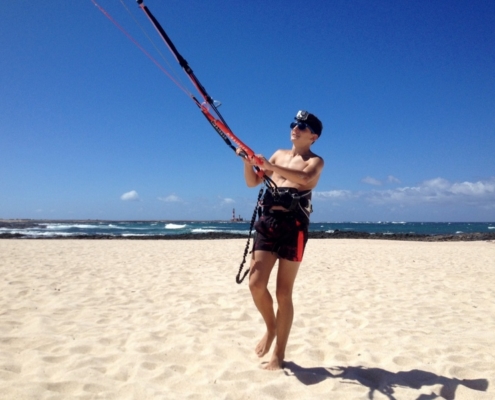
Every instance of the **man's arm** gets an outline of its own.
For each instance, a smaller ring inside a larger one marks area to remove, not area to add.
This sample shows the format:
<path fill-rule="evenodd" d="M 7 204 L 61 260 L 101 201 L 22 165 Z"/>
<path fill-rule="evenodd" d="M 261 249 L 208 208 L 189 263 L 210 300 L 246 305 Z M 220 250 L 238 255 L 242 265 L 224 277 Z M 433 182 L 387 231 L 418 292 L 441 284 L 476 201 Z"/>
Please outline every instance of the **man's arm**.
<path fill-rule="evenodd" d="M 253 165 L 250 164 L 248 160 L 243 159 L 244 163 L 244 175 L 246 183 L 248 187 L 253 187 L 257 186 L 262 182 L 262 178 L 257 175 L 253 168 Z"/>
<path fill-rule="evenodd" d="M 242 160 L 244 164 L 244 175 L 246 183 L 248 187 L 254 187 L 259 185 L 264 179 L 258 176 L 254 169 L 254 165 L 255 166 L 261 167 L 256 164 L 254 160 L 250 160 L 242 156 Z M 271 171 L 264 171 L 267 176 L 270 176 L 274 173 Z M 242 151 L 240 148 L 235 151 L 238 155 Z M 271 162 L 274 156 L 270 160 Z"/>

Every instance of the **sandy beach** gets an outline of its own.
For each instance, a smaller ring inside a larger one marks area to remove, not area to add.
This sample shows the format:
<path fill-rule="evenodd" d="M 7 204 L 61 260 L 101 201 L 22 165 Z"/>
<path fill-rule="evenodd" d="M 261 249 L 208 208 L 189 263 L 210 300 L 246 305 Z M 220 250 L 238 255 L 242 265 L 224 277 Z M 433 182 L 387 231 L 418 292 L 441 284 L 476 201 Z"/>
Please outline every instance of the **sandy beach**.
<path fill-rule="evenodd" d="M 252 302 L 247 283 L 236 285 L 235 278 L 246 242 L 242 239 L 222 240 L 169 240 L 165 241 L 83 240 L 0 240 L 0 399 L 364 399 L 426 400 L 431 399 L 495 399 L 495 242 L 408 242 L 404 241 L 333 239 L 310 240 L 296 282 L 294 297 L 295 317 L 288 346 L 285 368 L 277 372 L 265 371 L 260 366 L 270 358 L 258 359 L 253 350 L 264 332 L 262 321 Z"/>

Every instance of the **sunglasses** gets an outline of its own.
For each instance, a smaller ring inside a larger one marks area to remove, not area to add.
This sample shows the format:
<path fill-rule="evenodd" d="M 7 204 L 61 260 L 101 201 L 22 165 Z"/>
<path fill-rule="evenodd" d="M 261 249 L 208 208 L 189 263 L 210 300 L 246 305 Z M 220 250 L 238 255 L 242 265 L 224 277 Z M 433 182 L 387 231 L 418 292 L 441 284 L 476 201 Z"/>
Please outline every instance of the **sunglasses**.
<path fill-rule="evenodd" d="M 297 126 L 299 130 L 304 131 L 307 127 L 314 135 L 315 133 L 309 125 L 303 122 L 293 122 L 290 124 L 290 128 L 292 129 Z"/>

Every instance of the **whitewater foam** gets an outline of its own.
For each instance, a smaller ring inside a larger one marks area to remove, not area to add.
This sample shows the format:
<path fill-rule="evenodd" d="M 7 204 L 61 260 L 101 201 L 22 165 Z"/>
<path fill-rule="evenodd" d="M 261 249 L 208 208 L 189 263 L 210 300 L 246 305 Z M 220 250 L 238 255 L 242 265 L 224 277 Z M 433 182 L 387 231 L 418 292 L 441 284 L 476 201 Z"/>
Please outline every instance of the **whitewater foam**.
<path fill-rule="evenodd" d="M 188 224 L 180 225 L 172 223 L 168 223 L 165 225 L 165 229 L 184 229 L 187 225 Z"/>
<path fill-rule="evenodd" d="M 40 224 L 40 226 L 45 226 L 45 229 L 54 230 L 65 230 L 74 228 L 81 229 L 104 229 L 108 228 L 108 225 L 102 225 L 82 224 Z"/>

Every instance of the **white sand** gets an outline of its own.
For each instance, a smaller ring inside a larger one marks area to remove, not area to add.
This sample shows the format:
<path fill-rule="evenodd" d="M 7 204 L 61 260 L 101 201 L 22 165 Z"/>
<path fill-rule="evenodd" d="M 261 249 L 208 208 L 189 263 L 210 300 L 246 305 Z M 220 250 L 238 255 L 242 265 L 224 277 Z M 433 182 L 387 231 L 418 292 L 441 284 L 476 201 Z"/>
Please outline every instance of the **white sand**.
<path fill-rule="evenodd" d="M 141 399 L 416 399 L 495 399 L 495 242 L 467 242 L 435 243 L 368 240 L 310 240 L 296 283 L 294 298 L 295 317 L 287 351 L 287 367 L 282 371 L 270 372 L 259 368 L 270 356 L 258 359 L 253 350 L 264 332 L 262 321 L 252 302 L 247 284 L 236 285 L 235 278 L 246 240 L 171 241 L 77 240 L 0 240 L 0 399 Z"/>

